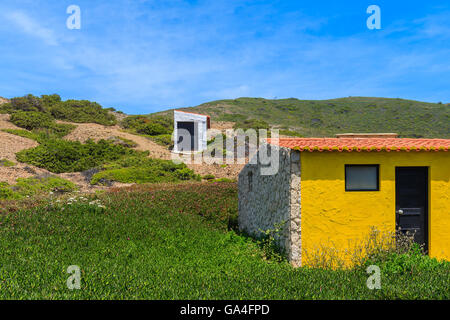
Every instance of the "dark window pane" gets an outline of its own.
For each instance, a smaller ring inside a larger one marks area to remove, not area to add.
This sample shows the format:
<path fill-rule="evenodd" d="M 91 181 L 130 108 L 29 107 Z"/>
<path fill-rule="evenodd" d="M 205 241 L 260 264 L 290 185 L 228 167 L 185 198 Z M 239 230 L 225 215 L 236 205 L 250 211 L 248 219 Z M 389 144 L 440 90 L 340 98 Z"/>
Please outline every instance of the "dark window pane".
<path fill-rule="evenodd" d="M 366 166 L 362 165 L 358 166 L 348 165 L 346 168 L 346 190 L 350 191 L 369 190 L 378 190 L 378 166 L 374 165 L 368 165 Z"/>

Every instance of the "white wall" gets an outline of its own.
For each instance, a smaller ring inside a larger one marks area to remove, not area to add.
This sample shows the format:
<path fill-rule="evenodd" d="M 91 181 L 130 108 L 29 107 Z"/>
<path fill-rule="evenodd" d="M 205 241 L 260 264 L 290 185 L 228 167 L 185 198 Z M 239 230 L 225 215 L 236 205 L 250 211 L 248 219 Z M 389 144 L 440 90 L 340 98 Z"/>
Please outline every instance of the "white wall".
<path fill-rule="evenodd" d="M 178 136 L 177 127 L 177 122 L 191 122 L 189 121 L 195 122 L 198 128 L 198 132 L 197 143 L 199 150 L 200 151 L 206 150 L 207 146 L 207 116 L 203 115 L 177 111 L 174 111 L 174 147 L 173 151 L 178 153 L 176 142 Z"/>

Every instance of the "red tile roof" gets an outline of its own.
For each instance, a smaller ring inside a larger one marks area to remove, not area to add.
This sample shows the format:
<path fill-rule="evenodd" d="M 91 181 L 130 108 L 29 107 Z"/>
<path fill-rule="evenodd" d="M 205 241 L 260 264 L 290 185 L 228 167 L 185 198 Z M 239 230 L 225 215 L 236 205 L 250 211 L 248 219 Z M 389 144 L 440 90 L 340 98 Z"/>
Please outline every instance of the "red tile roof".
<path fill-rule="evenodd" d="M 348 152 L 355 151 L 359 152 L 362 151 L 449 151 L 450 147 L 450 139 L 421 139 L 399 138 L 280 138 L 278 143 L 272 139 L 267 139 L 267 143 L 279 145 L 283 147 L 294 149 L 301 151 L 350 151 Z"/>

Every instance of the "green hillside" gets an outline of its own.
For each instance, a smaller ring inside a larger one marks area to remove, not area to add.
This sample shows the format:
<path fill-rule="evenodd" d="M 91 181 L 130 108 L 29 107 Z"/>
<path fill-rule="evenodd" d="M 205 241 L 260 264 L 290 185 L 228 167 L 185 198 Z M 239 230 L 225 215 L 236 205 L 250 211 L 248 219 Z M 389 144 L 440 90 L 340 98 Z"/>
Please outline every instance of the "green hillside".
<path fill-rule="evenodd" d="M 260 98 L 241 98 L 233 100 L 221 100 L 205 103 L 195 107 L 179 109 L 187 111 L 208 114 L 216 121 L 228 121 L 237 122 L 248 119 L 255 119 L 267 121 L 271 125 L 282 129 L 294 131 L 305 136 L 333 136 L 337 133 L 360 132 L 397 132 L 402 137 L 450 138 L 450 104 L 434 103 L 428 103 L 410 100 L 386 98 L 356 97 L 325 100 L 299 100 L 294 98 L 271 100 Z"/>

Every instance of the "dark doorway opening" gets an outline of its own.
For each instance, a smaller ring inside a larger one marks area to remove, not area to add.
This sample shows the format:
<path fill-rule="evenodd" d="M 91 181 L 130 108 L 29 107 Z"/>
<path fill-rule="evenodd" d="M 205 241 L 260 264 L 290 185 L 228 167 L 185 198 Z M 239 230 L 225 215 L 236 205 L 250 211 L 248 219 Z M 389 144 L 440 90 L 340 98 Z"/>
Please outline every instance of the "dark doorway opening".
<path fill-rule="evenodd" d="M 198 150 L 196 128 L 195 122 L 177 122 L 177 130 L 178 134 L 177 141 L 177 149 L 180 151 L 193 151 Z"/>
<path fill-rule="evenodd" d="M 414 241 L 422 245 L 425 251 L 428 252 L 428 167 L 396 167 L 396 225 L 397 229 L 404 233 L 409 232 L 414 234 Z"/>

